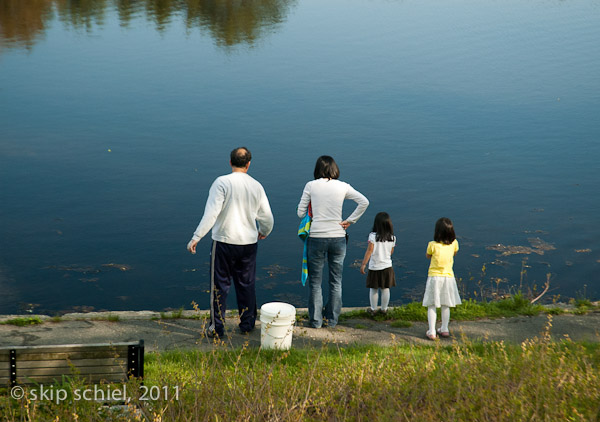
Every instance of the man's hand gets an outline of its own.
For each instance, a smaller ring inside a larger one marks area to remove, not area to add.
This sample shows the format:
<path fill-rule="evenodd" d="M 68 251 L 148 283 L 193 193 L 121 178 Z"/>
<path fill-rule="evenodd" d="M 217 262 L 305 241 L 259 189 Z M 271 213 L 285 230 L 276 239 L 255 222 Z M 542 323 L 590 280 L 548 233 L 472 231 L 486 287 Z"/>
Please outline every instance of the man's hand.
<path fill-rule="evenodd" d="M 343 228 L 345 230 L 352 224 L 349 221 L 345 220 L 340 223 L 339 223 Z"/>
<path fill-rule="evenodd" d="M 190 253 L 195 254 L 196 252 L 196 246 L 198 242 L 197 240 L 191 239 L 187 246 L 187 249 Z"/>
<path fill-rule="evenodd" d="M 260 233 L 258 233 L 258 240 L 262 240 L 266 238 L 267 236 L 264 235 Z"/>

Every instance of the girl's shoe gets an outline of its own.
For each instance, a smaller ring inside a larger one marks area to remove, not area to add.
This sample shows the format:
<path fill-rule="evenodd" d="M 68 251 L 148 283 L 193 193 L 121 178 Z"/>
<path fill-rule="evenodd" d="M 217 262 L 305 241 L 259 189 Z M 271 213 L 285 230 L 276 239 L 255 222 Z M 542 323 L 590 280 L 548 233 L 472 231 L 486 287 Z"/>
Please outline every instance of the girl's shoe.
<path fill-rule="evenodd" d="M 426 332 L 426 335 L 428 339 L 432 340 L 436 340 L 436 338 L 437 338 L 435 334 L 431 334 L 428 332 Z"/>
<path fill-rule="evenodd" d="M 443 332 L 439 329 L 438 328 L 437 333 L 440 337 L 446 338 L 450 337 L 450 333 L 448 332 Z"/>

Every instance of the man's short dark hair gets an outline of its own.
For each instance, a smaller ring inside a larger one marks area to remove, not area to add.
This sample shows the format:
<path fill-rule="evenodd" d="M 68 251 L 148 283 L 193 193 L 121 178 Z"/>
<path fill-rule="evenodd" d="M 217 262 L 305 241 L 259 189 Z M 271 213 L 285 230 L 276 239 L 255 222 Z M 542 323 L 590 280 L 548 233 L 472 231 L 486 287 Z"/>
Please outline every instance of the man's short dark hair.
<path fill-rule="evenodd" d="M 231 151 L 230 157 L 231 165 L 235 167 L 242 168 L 246 167 L 246 165 L 252 160 L 252 156 L 249 150 L 245 147 L 239 147 Z"/>
<path fill-rule="evenodd" d="M 325 155 L 318 158 L 315 166 L 314 175 L 315 179 L 323 178 L 332 179 L 338 179 L 340 174 L 339 168 L 333 158 Z"/>

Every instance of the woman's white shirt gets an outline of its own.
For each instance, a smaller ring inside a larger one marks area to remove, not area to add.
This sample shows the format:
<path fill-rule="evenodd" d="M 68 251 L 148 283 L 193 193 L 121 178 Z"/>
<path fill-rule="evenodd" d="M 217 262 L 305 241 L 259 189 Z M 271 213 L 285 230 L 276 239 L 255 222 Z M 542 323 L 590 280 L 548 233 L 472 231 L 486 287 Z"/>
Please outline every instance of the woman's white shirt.
<path fill-rule="evenodd" d="M 308 208 L 308 204 L 311 203 L 313 216 L 309 236 L 316 238 L 328 238 L 345 237 L 345 231 L 340 224 L 344 220 L 354 224 L 362 215 L 370 204 L 367 198 L 347 183 L 334 179 L 322 178 L 310 181 L 305 186 L 297 210 L 298 215 L 301 219 L 306 215 Z M 342 218 L 343 201 L 347 199 L 352 200 L 358 204 L 353 213 L 345 219 Z"/>

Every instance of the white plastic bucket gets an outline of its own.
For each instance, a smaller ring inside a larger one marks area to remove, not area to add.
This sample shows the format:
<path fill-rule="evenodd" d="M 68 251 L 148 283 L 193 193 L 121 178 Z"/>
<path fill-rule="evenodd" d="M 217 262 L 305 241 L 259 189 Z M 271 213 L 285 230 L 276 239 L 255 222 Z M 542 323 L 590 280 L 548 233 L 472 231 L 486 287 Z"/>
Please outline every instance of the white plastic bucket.
<path fill-rule="evenodd" d="M 290 349 L 291 345 L 296 312 L 295 307 L 289 304 L 280 302 L 271 302 L 263 305 L 260 310 L 261 332 L 261 346 L 265 349 L 277 349 L 286 350 Z"/>

